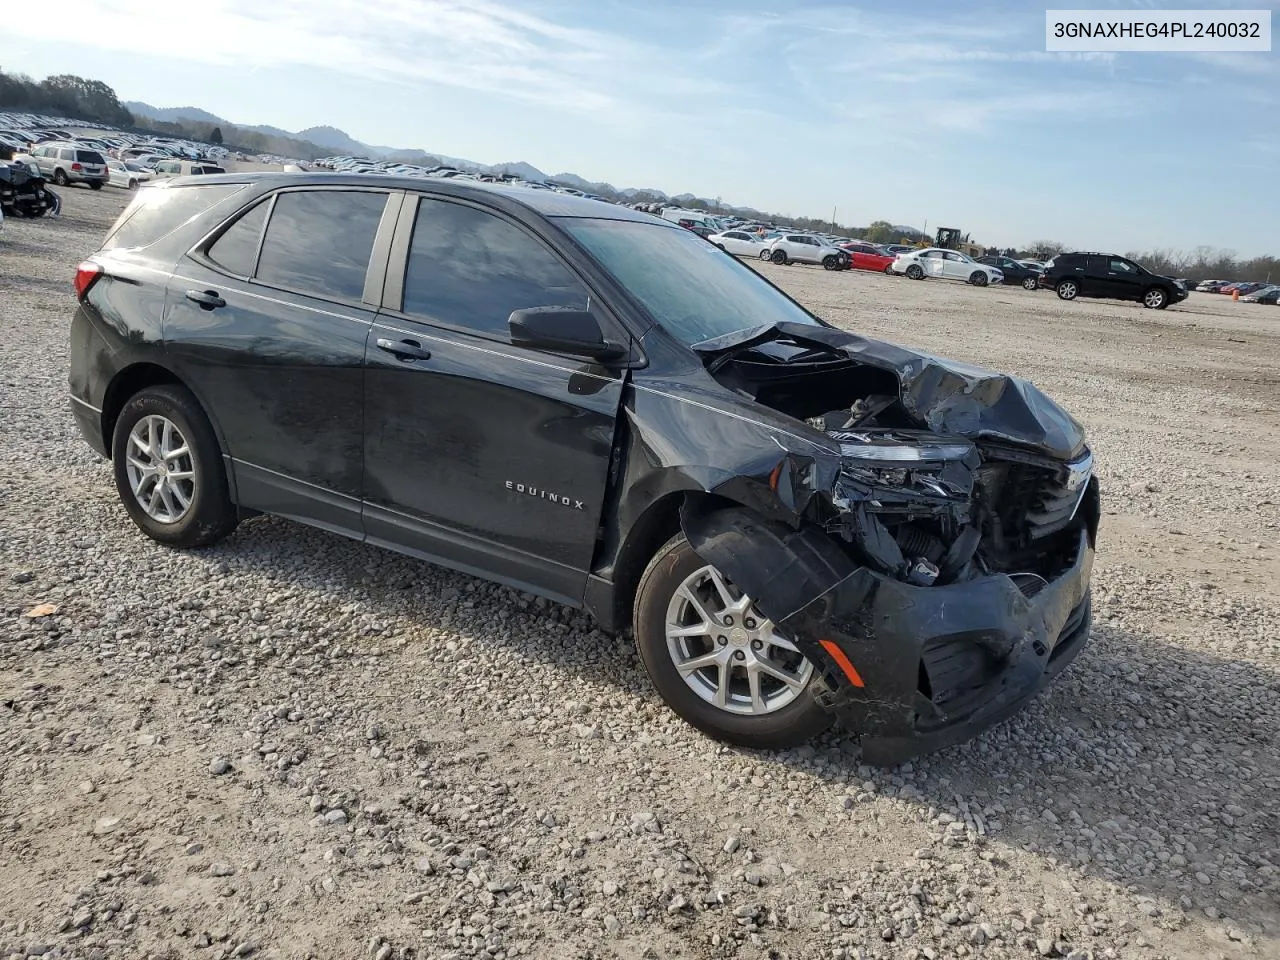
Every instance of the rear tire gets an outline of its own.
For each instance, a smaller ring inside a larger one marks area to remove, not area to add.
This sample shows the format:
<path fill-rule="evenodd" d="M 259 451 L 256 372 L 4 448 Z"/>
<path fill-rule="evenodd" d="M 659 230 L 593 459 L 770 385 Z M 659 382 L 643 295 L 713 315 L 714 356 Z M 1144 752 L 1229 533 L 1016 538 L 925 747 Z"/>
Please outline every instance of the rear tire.
<path fill-rule="evenodd" d="M 715 705 L 697 694 L 677 668 L 668 642 L 667 629 L 668 611 L 682 585 L 707 564 L 693 550 L 681 533 L 660 548 L 642 575 L 637 591 L 634 613 L 635 636 L 639 653 L 649 675 L 662 698 L 674 712 L 699 730 L 718 740 L 754 749 L 786 749 L 801 744 L 829 728 L 834 718 L 818 704 L 811 694 L 812 685 L 820 680 L 818 669 L 811 670 L 806 686 L 789 703 L 770 712 L 753 714 L 736 713 Z"/>
<path fill-rule="evenodd" d="M 1056 287 L 1056 292 L 1059 298 L 1066 301 L 1074 300 L 1079 294 L 1079 287 L 1075 280 L 1066 279 L 1059 282 Z"/>
<path fill-rule="evenodd" d="M 117 490 L 128 515 L 146 535 L 160 543 L 179 548 L 194 548 L 212 545 L 233 532 L 239 519 L 235 505 L 230 502 L 227 479 L 218 443 L 212 427 L 194 396 L 185 387 L 167 384 L 144 389 L 126 401 L 117 418 L 112 438 L 112 461 Z M 153 479 L 156 474 L 138 468 L 160 462 L 165 465 L 161 475 L 171 490 L 180 485 L 180 497 L 172 493 L 162 501 L 188 505 L 177 516 L 167 520 L 157 517 L 154 508 L 160 481 Z M 176 433 L 176 451 L 165 454 L 149 436 L 144 450 L 136 441 L 135 426 L 146 433 L 144 422 L 161 427 L 167 422 Z M 170 475 L 183 474 L 183 480 L 172 480 Z M 145 478 L 135 485 L 140 472 Z"/>
<path fill-rule="evenodd" d="M 65 171 L 60 168 L 55 170 L 53 178 L 55 184 L 61 186 L 65 186 L 68 184 L 68 180 Z"/>
<path fill-rule="evenodd" d="M 772 263 L 779 265 L 786 265 L 789 261 L 788 257 L 785 251 L 781 250 L 774 250 L 770 257 Z"/>
<path fill-rule="evenodd" d="M 917 264 L 911 264 L 906 271 L 906 276 L 914 280 L 919 280 L 924 279 L 924 270 Z"/>
<path fill-rule="evenodd" d="M 97 191 L 101 189 L 104 184 L 100 181 L 90 181 L 89 185 L 92 190 Z"/>

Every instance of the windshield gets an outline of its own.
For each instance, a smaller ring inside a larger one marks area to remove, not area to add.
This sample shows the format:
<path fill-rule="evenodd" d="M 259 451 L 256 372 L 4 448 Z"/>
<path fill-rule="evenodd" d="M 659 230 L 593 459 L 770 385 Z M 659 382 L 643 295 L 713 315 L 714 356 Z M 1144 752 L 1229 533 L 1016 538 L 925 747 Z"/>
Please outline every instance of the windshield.
<path fill-rule="evenodd" d="M 818 321 L 749 268 L 690 232 L 650 223 L 562 217 L 558 222 L 651 317 L 678 340 L 689 345 L 750 328 L 786 322 L 819 326 Z"/>

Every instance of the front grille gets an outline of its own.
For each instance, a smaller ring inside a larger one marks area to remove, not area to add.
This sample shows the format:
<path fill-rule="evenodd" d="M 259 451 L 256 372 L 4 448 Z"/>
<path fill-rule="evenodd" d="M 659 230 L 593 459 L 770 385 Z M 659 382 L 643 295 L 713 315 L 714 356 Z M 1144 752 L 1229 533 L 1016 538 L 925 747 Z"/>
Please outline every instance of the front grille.
<path fill-rule="evenodd" d="M 1080 484 L 1074 489 L 1068 488 L 1068 473 L 1065 467 L 1052 469 L 1027 463 L 994 463 L 984 467 L 980 481 L 1005 537 L 1028 543 L 1044 538 L 1067 527 L 1074 518 L 1084 491 L 1084 485 Z"/>

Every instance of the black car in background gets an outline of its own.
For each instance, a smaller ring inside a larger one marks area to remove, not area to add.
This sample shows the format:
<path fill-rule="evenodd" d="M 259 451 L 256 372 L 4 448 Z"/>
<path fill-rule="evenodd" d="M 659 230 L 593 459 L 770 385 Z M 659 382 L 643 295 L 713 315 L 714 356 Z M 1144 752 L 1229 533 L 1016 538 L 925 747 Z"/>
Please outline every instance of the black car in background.
<path fill-rule="evenodd" d="M 111 460 L 123 507 L 146 535 L 172 547 L 201 547 L 227 537 L 242 518 L 264 511 L 410 554 L 587 610 L 610 632 L 631 628 L 653 683 L 676 713 L 712 736 L 751 747 L 783 747 L 811 737 L 837 719 L 861 737 L 866 761 L 886 764 L 963 739 L 1011 714 L 1075 658 L 1091 629 L 1089 583 L 1100 504 L 1082 427 L 1030 383 L 839 331 L 813 316 L 754 271 L 681 227 L 620 206 L 528 189 L 380 176 L 262 174 L 190 177 L 141 188 L 96 255 L 78 267 L 70 352 L 71 409 L 88 444 Z"/>
<path fill-rule="evenodd" d="M 1004 274 L 1004 285 L 1021 285 L 1024 289 L 1033 290 L 1038 288 L 1041 271 L 1027 266 L 1009 257 L 1000 255 L 986 255 L 976 258 L 976 262 L 997 268 Z"/>
<path fill-rule="evenodd" d="M 1062 300 L 1073 300 L 1078 297 L 1107 298 L 1136 301 L 1151 309 L 1161 309 L 1185 299 L 1189 295 L 1185 285 L 1179 280 L 1154 274 L 1133 261 L 1116 254 L 1088 252 L 1060 253 L 1046 263 L 1039 285 L 1055 290 Z"/>

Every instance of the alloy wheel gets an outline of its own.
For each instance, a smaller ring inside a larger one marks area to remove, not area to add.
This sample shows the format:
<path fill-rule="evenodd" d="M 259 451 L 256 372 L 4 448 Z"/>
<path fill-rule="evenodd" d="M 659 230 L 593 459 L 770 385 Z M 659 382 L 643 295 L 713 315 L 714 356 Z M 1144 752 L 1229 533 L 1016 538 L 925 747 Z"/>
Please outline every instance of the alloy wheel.
<path fill-rule="evenodd" d="M 179 522 L 190 509 L 195 496 L 195 466 L 190 445 L 176 424 L 164 416 L 153 414 L 141 418 L 130 431 L 127 447 L 127 474 L 133 497 L 148 516 L 160 523 L 170 524 Z"/>
<path fill-rule="evenodd" d="M 1164 304 L 1166 294 L 1161 290 L 1157 289 L 1153 289 L 1146 292 L 1143 299 L 1144 305 L 1149 308 L 1154 309 L 1158 309 Z"/>
<path fill-rule="evenodd" d="M 803 693 L 813 674 L 813 668 L 791 641 L 779 634 L 772 622 L 757 611 L 752 600 L 726 580 L 713 566 L 699 567 L 682 582 L 673 595 L 666 614 L 667 650 L 680 677 L 700 698 L 718 708 L 734 714 L 756 716 L 772 713 L 789 705 Z"/>

